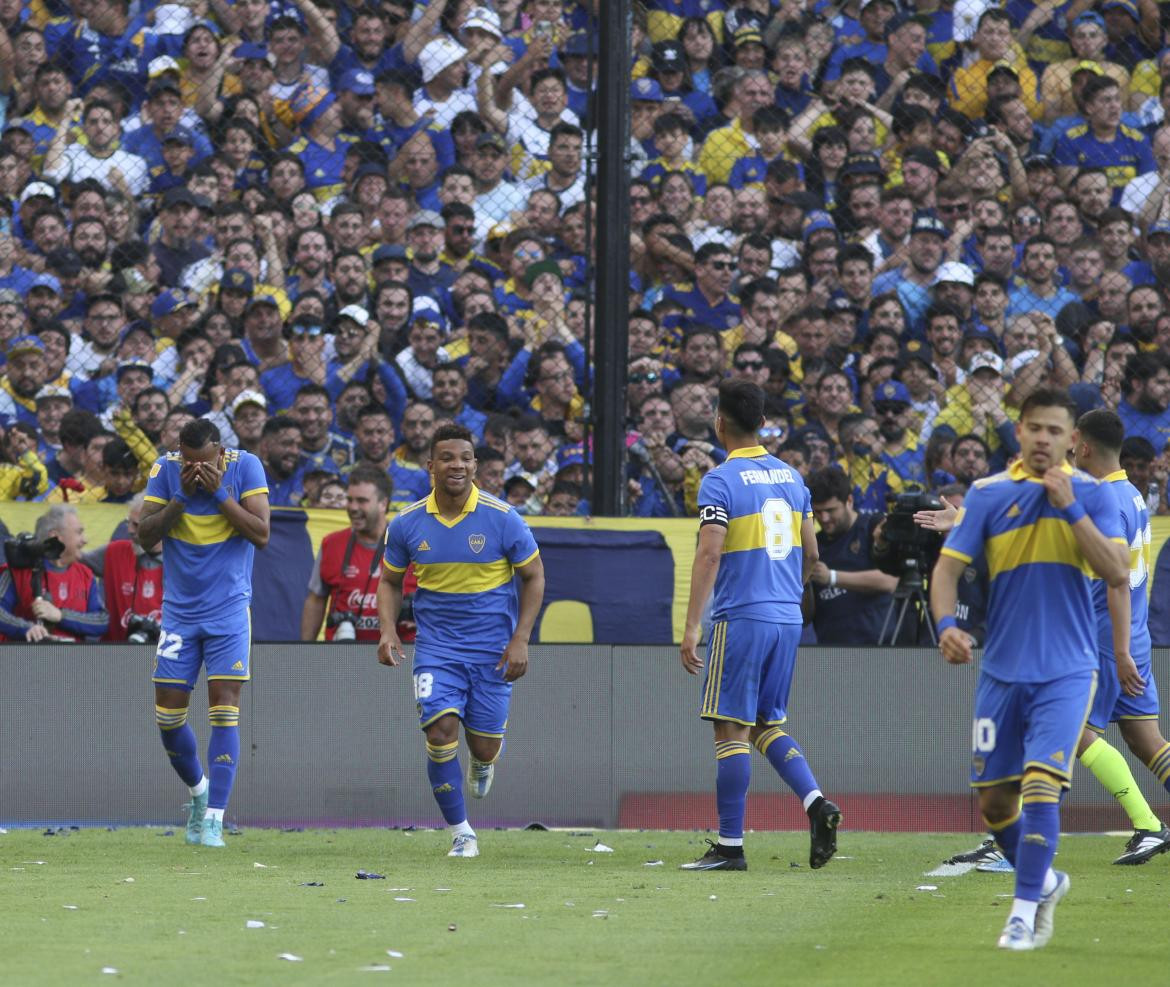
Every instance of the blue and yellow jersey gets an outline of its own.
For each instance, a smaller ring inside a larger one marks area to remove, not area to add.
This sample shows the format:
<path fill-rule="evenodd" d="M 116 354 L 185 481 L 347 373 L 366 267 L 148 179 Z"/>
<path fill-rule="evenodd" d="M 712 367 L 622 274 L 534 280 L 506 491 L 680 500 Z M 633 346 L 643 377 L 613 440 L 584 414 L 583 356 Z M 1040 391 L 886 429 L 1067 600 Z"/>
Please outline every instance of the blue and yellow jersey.
<path fill-rule="evenodd" d="M 724 462 L 703 477 L 698 497 L 700 525 L 717 524 L 727 527 L 720 565 L 714 587 L 713 619 L 746 618 L 792 624 L 802 624 L 800 605 L 803 589 L 803 557 L 801 528 L 803 520 L 812 516 L 809 492 L 798 472 L 759 445 L 730 452 Z"/>
<path fill-rule="evenodd" d="M 389 526 L 383 564 L 390 572 L 403 573 L 413 561 L 418 586 L 413 602 L 417 625 L 416 652 L 429 657 L 483 663 L 498 661 L 516 628 L 519 601 L 513 582 L 514 571 L 531 563 L 540 554 L 530 529 L 511 506 L 473 487 L 461 514 L 453 520 L 443 519 L 433 493 L 396 514 Z"/>
<path fill-rule="evenodd" d="M 233 528 L 211 495 L 200 489 L 189 500 L 183 513 L 163 538 L 164 617 L 184 621 L 219 619 L 247 607 L 251 599 L 254 546 Z M 221 484 L 230 496 L 241 502 L 248 497 L 269 492 L 263 468 L 257 457 L 243 450 L 225 449 L 225 463 Z M 150 469 L 145 495 L 145 501 L 166 505 L 181 489 L 182 455 L 173 451 L 158 459 Z"/>
<path fill-rule="evenodd" d="M 1044 682 L 1098 667 L 1096 625 L 1087 564 L 1064 513 L 1050 505 L 1043 483 L 1017 462 L 1008 470 L 974 482 L 941 553 L 968 563 L 981 554 L 986 558 L 990 583 L 987 637 L 981 670 L 1003 682 Z M 1074 495 L 1098 529 L 1110 540 L 1123 541 L 1123 529 L 1117 501 L 1110 488 L 1084 473 L 1065 467 L 1071 478 Z"/>
<path fill-rule="evenodd" d="M 1117 500 L 1130 557 L 1131 633 L 1130 652 L 1136 657 L 1149 654 L 1152 644 L 1148 626 L 1149 607 L 1148 592 L 1152 535 L 1148 507 L 1145 499 L 1129 480 L 1124 470 L 1119 470 L 1104 477 L 1102 484 L 1113 492 Z M 1099 578 L 1094 578 L 1092 585 L 1093 602 L 1098 621 L 1099 643 L 1102 648 L 1112 651 L 1112 626 L 1108 608 L 1106 583 Z"/>
<path fill-rule="evenodd" d="M 1137 176 L 1155 171 L 1157 167 L 1149 141 L 1141 131 L 1125 125 L 1119 126 L 1113 140 L 1107 142 L 1097 139 L 1085 123 L 1070 128 L 1058 139 L 1053 150 L 1055 165 L 1082 168 L 1100 168 L 1104 170 L 1114 191 L 1114 204 L 1118 203 L 1122 188 Z"/>

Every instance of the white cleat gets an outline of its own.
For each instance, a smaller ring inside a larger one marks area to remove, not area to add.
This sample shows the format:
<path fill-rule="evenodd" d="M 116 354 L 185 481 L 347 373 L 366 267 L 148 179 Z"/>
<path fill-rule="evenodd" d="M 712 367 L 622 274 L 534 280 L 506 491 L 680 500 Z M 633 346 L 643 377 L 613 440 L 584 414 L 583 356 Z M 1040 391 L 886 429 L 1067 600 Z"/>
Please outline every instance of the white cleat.
<path fill-rule="evenodd" d="M 1035 935 L 1023 918 L 1016 916 L 1009 920 L 997 942 L 998 948 L 1014 951 L 1032 951 L 1038 944 L 1035 940 Z"/>
<path fill-rule="evenodd" d="M 478 799 L 484 798 L 490 790 L 494 777 L 494 763 L 484 763 L 469 757 L 466 779 L 467 788 L 471 797 Z"/>
<path fill-rule="evenodd" d="M 452 848 L 447 855 L 451 857 L 465 858 L 476 857 L 479 855 L 477 837 L 473 834 L 457 834 L 453 840 Z"/>
<path fill-rule="evenodd" d="M 1057 884 L 1051 893 L 1041 898 L 1038 904 L 1035 922 L 1035 947 L 1040 948 L 1048 944 L 1052 937 L 1054 928 L 1054 914 L 1056 906 L 1070 890 L 1071 881 L 1067 873 L 1056 871 Z"/>

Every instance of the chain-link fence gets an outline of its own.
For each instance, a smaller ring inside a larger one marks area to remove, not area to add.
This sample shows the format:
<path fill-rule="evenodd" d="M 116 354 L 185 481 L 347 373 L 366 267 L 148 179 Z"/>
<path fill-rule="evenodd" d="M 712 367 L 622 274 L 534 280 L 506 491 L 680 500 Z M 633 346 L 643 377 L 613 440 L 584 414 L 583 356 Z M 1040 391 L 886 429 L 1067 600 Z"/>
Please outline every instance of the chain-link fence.
<path fill-rule="evenodd" d="M 900 490 L 970 482 L 1010 462 L 1021 401 L 1045 383 L 1070 389 L 1080 408 L 1115 408 L 1126 426 L 1125 466 L 1155 513 L 1167 513 L 1170 423 L 1170 128 L 1163 127 L 1170 70 L 1158 5 L 1145 1 L 897 6 L 893 1 L 692 3 L 658 0 L 631 10 L 629 201 L 602 204 L 629 213 L 631 262 L 628 365 L 594 366 L 599 154 L 599 11 L 593 3 L 292 0 L 153 4 L 114 0 L 49 0 L 0 10 L 0 302 L 2 498 L 127 500 L 191 416 L 213 418 L 227 443 L 256 452 L 266 464 L 275 505 L 341 506 L 340 478 L 358 461 L 387 470 L 399 505 L 426 495 L 428 436 L 447 419 L 469 427 L 480 447 L 480 485 L 528 513 L 588 514 L 596 442 L 593 384 L 601 374 L 623 377 L 626 396 L 626 513 L 649 517 L 694 515 L 700 478 L 724 456 L 712 428 L 714 386 L 727 374 L 755 379 L 769 395 L 762 444 L 806 472 L 838 464 L 851 480 L 855 506 L 878 510 Z"/>

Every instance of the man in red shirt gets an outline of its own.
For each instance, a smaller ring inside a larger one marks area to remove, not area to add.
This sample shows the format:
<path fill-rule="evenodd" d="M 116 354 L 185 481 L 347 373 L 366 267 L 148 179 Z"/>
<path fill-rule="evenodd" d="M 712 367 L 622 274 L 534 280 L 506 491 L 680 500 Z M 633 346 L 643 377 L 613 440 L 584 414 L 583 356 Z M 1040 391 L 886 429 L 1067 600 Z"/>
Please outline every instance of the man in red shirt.
<path fill-rule="evenodd" d="M 109 627 L 102 641 L 126 641 L 136 630 L 144 636 L 134 641 L 156 641 L 162 610 L 162 555 L 161 544 L 149 553 L 137 543 L 137 529 L 142 510 L 144 494 L 139 492 L 128 503 L 125 537 L 115 539 L 93 552 L 84 554 L 83 560 L 102 580 L 106 608 L 109 613 Z M 131 627 L 132 617 L 139 617 L 153 623 L 153 627 L 134 620 L 135 627 Z"/>
<path fill-rule="evenodd" d="M 302 613 L 301 626 L 302 641 L 316 641 L 321 627 L 322 619 L 326 618 L 325 640 L 378 641 L 379 635 L 376 596 L 392 485 L 387 472 L 369 464 L 358 464 L 348 476 L 347 505 L 351 526 L 348 531 L 334 532 L 323 539 L 315 563 Z"/>

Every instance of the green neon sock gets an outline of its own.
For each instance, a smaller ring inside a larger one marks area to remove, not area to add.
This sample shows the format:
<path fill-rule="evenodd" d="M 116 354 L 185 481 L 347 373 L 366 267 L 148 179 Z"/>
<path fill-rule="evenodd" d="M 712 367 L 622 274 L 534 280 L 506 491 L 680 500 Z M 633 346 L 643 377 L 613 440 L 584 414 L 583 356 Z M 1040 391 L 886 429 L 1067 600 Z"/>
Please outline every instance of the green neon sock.
<path fill-rule="evenodd" d="M 1081 763 L 1090 770 L 1101 784 L 1120 804 L 1130 819 L 1135 830 L 1160 831 L 1161 825 L 1138 787 L 1127 762 L 1119 751 L 1099 737 L 1085 751 L 1080 757 Z"/>

